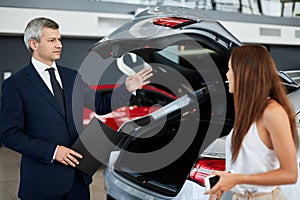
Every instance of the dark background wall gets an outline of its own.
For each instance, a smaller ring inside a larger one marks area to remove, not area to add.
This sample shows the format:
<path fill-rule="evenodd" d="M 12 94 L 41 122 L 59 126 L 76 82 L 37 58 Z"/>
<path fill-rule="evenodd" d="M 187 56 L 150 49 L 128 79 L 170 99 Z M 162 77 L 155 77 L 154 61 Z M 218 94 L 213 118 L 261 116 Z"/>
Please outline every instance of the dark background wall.
<path fill-rule="evenodd" d="M 270 52 L 276 64 L 283 70 L 300 70 L 300 57 L 299 59 L 300 53 L 300 46 L 290 46 L 278 45 L 274 45 L 270 47 Z"/>
<path fill-rule="evenodd" d="M 0 89 L 4 78 L 4 72 L 10 72 L 13 74 L 22 68 L 30 62 L 31 54 L 27 50 L 24 44 L 23 40 L 23 36 L 0 36 L 0 78 Z M 64 66 L 74 69 L 78 69 L 82 63 L 89 53 L 89 48 L 101 38 L 66 38 L 62 37 L 63 49 L 62 53 L 61 58 L 57 63 Z M 276 63 L 283 70 L 291 70 L 300 69 L 300 61 L 299 57 L 300 53 L 300 47 L 296 46 L 268 45 L 268 48 Z M 0 97 L 1 95 L 1 89 L 0 91 Z"/>
<path fill-rule="evenodd" d="M 0 75 L 1 73 L 0 86 L 3 80 L 3 72 L 10 72 L 14 73 L 29 63 L 31 57 L 30 53 L 26 48 L 23 41 L 23 36 L 0 36 Z M 61 58 L 57 63 L 61 65 L 75 69 L 78 69 L 90 51 L 87 49 L 95 43 L 101 39 L 99 38 L 66 38 L 62 37 L 63 49 L 62 53 Z M 300 61 L 299 57 L 300 53 L 300 46 L 270 45 L 267 46 L 277 65 L 281 67 L 284 70 L 300 69 Z"/>

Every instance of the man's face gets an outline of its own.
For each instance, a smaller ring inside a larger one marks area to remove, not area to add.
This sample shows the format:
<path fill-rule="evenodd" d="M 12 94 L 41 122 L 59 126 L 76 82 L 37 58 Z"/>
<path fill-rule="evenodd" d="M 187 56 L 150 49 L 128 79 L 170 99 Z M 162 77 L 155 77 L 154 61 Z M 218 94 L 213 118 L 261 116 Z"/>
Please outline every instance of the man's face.
<path fill-rule="evenodd" d="M 43 33 L 40 39 L 40 43 L 32 39 L 30 41 L 30 45 L 33 50 L 34 50 L 33 55 L 34 58 L 50 66 L 56 60 L 60 58 L 60 56 L 62 48 L 61 40 L 61 36 L 58 29 L 56 30 L 48 28 L 43 28 Z"/>

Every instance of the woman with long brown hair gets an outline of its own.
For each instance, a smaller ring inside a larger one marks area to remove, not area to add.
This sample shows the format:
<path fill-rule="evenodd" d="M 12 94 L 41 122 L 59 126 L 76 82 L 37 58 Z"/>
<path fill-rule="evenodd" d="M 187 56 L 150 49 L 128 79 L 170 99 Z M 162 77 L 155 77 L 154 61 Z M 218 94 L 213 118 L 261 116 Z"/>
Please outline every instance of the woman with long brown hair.
<path fill-rule="evenodd" d="M 288 99 L 284 88 L 281 84 L 274 62 L 268 51 L 263 46 L 255 44 L 250 44 L 233 49 L 229 60 L 228 67 L 227 78 L 229 82 L 229 92 L 234 95 L 235 120 L 233 128 L 226 140 L 226 168 L 233 172 L 215 172 L 215 174 L 220 176 L 220 180 L 208 193 L 212 198 L 220 199 L 223 193 L 230 190 L 233 192 L 232 199 L 258 199 L 256 200 L 271 199 L 280 200 L 285 198 L 279 186 L 285 184 L 292 184 L 296 182 L 298 176 L 297 169 L 296 148 L 298 144 L 298 137 L 293 110 Z"/>

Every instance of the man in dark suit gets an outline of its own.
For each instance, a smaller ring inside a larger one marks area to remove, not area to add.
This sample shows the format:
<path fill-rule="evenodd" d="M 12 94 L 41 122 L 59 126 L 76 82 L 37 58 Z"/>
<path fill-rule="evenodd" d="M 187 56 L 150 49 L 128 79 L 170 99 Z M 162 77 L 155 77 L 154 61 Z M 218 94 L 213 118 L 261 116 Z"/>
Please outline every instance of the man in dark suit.
<path fill-rule="evenodd" d="M 75 167 L 82 155 L 69 148 L 75 141 L 82 128 L 83 107 L 94 108 L 98 114 L 104 114 L 126 103 L 132 92 L 149 83 L 148 79 L 152 76 L 151 69 L 144 69 L 127 78 L 124 84 L 115 90 L 116 100 L 110 95 L 95 94 L 81 78 L 76 71 L 56 65 L 55 61 L 60 58 L 62 47 L 59 25 L 51 19 L 43 18 L 36 18 L 28 23 L 24 35 L 24 41 L 27 47 L 32 53 L 31 63 L 4 81 L 2 87 L 0 132 L 1 140 L 5 146 L 22 154 L 19 191 L 18 196 L 23 200 L 39 200 L 43 199 L 62 200 L 86 200 L 90 198 L 89 184 L 93 181 L 91 177 L 79 171 Z"/>

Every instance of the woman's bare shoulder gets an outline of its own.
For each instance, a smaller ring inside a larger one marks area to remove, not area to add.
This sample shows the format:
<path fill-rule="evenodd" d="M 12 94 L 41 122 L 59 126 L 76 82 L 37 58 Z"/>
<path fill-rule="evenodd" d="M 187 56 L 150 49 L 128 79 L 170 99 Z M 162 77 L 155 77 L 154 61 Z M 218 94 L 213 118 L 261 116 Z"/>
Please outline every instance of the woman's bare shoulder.
<path fill-rule="evenodd" d="M 269 98 L 268 103 L 263 113 L 262 120 L 265 122 L 270 123 L 276 123 L 288 118 L 287 114 L 285 110 L 282 105 L 275 100 L 274 99 L 270 99 Z"/>

